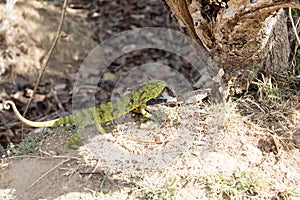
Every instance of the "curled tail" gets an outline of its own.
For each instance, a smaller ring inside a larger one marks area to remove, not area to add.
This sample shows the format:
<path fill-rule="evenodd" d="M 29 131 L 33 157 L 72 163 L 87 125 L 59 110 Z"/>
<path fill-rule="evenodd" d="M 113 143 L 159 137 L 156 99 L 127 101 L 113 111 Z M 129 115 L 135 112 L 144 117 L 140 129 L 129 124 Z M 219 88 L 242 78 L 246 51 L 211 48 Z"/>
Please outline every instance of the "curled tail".
<path fill-rule="evenodd" d="M 54 127 L 62 124 L 69 123 L 69 120 L 67 120 L 71 117 L 66 116 L 68 117 L 60 118 L 48 121 L 40 122 L 31 121 L 23 117 L 20 113 L 16 107 L 15 103 L 9 100 L 8 100 L 4 102 L 4 108 L 7 109 L 12 108 L 15 114 L 19 120 L 28 125 L 34 127 L 45 128 L 50 127 Z"/>

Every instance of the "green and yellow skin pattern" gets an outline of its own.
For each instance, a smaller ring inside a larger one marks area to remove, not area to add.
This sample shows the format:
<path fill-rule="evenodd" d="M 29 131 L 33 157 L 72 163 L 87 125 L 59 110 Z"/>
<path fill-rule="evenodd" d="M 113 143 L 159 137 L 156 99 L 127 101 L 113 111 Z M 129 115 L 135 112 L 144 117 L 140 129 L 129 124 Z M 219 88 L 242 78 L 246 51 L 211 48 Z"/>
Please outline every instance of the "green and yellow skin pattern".
<path fill-rule="evenodd" d="M 122 116 L 128 113 L 137 108 L 139 108 L 141 113 L 147 118 L 151 118 L 153 116 L 145 110 L 147 102 L 152 99 L 157 97 L 164 89 L 166 86 L 166 82 L 159 80 L 151 80 L 144 83 L 139 87 L 135 90 L 131 92 L 127 92 L 122 98 L 117 99 L 114 101 L 102 104 L 97 107 L 88 108 L 66 116 L 52 120 L 48 121 L 41 122 L 31 121 L 23 117 L 19 112 L 15 105 L 12 101 L 8 100 L 4 102 L 4 108 L 7 109 L 12 108 L 17 118 L 27 125 L 33 127 L 45 128 L 50 127 L 54 127 L 65 124 L 74 124 L 78 125 L 75 135 L 71 138 L 68 144 L 72 148 L 78 148 L 76 144 L 75 144 L 86 125 L 91 124 L 95 124 L 96 128 L 99 132 L 104 134 L 105 131 L 101 124 L 103 122 L 107 122 L 113 120 Z"/>

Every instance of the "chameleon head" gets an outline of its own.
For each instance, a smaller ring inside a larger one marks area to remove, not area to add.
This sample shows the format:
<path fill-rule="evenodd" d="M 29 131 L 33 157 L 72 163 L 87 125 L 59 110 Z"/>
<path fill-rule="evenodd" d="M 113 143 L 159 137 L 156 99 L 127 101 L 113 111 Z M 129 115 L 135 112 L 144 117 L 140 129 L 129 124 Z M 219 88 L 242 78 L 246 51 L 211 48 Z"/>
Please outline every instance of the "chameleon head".
<path fill-rule="evenodd" d="M 166 82 L 159 80 L 150 80 L 142 85 L 137 91 L 139 98 L 142 102 L 146 102 L 153 98 L 157 97 L 164 89 L 166 86 Z"/>
<path fill-rule="evenodd" d="M 151 80 L 147 82 L 146 81 L 146 85 L 148 85 L 149 89 L 153 91 L 156 90 L 158 90 L 160 92 L 164 91 L 163 90 L 166 86 L 167 85 L 166 82 L 165 82 L 161 80 L 157 80 L 153 79 L 154 80 Z"/>

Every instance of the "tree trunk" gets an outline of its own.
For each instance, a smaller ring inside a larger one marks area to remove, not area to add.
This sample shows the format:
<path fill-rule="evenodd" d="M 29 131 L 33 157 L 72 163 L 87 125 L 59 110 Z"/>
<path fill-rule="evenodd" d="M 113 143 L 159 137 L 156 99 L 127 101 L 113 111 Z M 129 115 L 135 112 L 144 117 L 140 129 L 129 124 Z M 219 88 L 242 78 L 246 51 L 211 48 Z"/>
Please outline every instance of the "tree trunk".
<path fill-rule="evenodd" d="M 282 8 L 289 7 L 300 8 L 300 1 L 292 0 L 191 0 L 165 0 L 165 2 L 174 16 L 184 27 L 185 32 L 206 49 L 212 57 L 216 64 L 225 71 L 224 82 L 228 92 L 233 93 L 239 92 L 241 89 L 245 89 L 245 85 L 250 78 L 261 72 L 268 76 L 270 72 L 286 73 L 290 70 L 288 61 L 290 52 L 290 47 L 288 38 L 287 19 L 285 12 Z"/>

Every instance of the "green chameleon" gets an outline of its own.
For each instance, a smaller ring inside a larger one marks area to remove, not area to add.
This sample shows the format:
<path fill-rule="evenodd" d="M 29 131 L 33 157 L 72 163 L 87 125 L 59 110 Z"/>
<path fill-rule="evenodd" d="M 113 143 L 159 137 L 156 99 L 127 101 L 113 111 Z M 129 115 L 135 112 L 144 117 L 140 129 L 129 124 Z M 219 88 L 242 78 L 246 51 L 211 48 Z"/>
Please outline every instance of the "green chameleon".
<path fill-rule="evenodd" d="M 20 114 L 15 105 L 14 102 L 8 100 L 4 102 L 4 108 L 8 109 L 11 107 L 19 120 L 28 125 L 34 127 L 46 128 L 49 127 L 54 127 L 65 124 L 69 124 L 76 123 L 78 126 L 75 134 L 70 140 L 68 144 L 72 148 L 79 148 L 75 143 L 76 143 L 85 126 L 89 124 L 95 124 L 96 128 L 99 132 L 104 134 L 105 132 L 104 128 L 101 125 L 102 122 L 107 122 L 120 117 L 124 115 L 137 108 L 140 108 L 140 112 L 147 118 L 152 118 L 152 115 L 145 110 L 147 102 L 151 99 L 156 97 L 163 91 L 167 84 L 163 81 L 157 80 L 151 80 L 144 83 L 134 91 L 125 93 L 123 97 L 111 102 L 101 104 L 97 107 L 88 108 L 63 117 L 48 121 L 40 122 L 31 121 L 25 118 Z"/>

